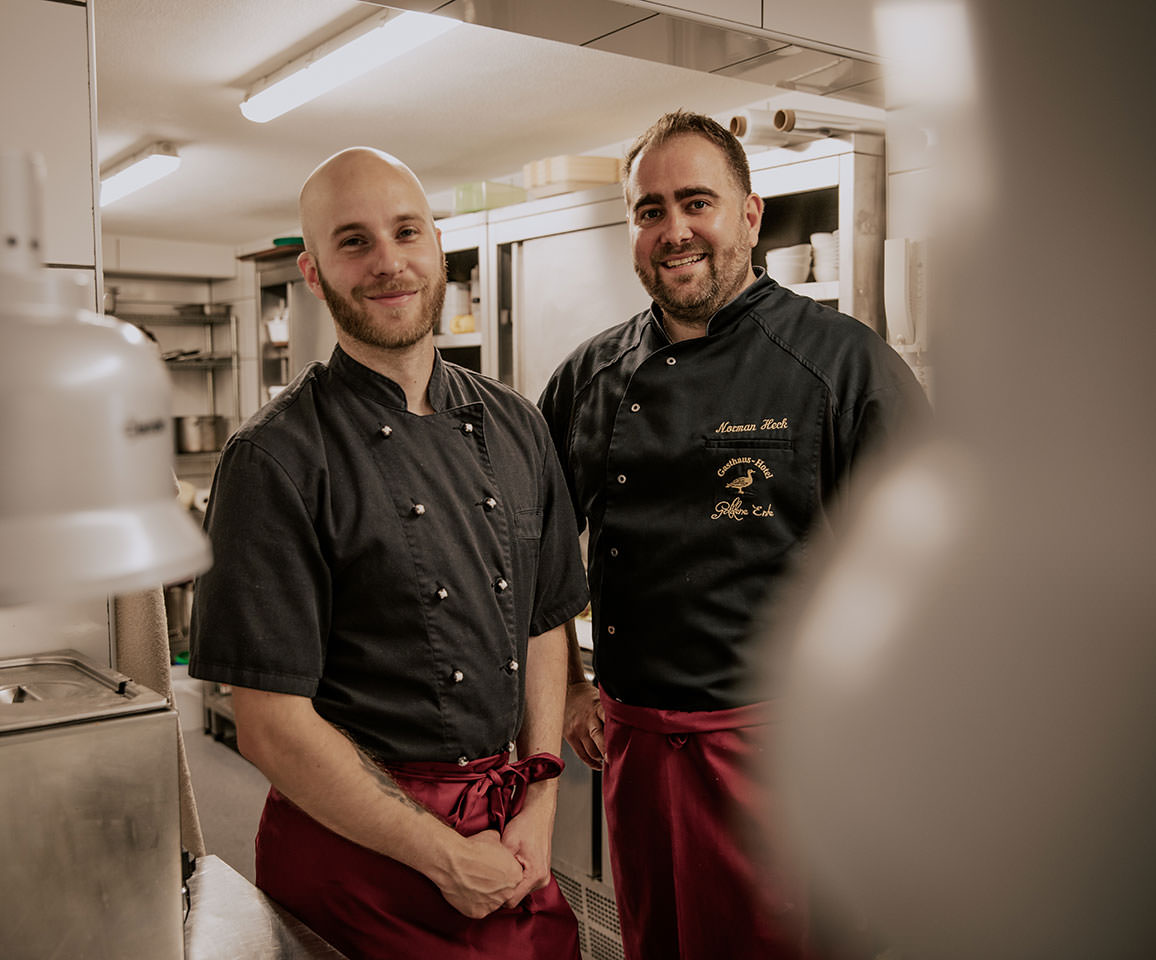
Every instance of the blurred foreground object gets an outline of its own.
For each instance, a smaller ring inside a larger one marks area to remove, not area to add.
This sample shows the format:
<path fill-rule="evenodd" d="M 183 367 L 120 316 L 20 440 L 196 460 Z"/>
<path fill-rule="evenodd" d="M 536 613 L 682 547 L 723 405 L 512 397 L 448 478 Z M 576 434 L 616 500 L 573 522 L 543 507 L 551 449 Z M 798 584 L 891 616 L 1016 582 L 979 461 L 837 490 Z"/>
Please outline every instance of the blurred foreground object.
<path fill-rule="evenodd" d="M 129 592 L 199 573 L 210 564 L 208 542 L 176 499 L 173 477 L 169 379 L 154 346 L 133 326 L 96 315 L 83 308 L 90 291 L 70 274 L 41 268 L 41 178 L 36 160 L 24 154 L 0 152 L 0 431 L 0 606 Z"/>
<path fill-rule="evenodd" d="M 941 2 L 877 4 L 882 47 L 901 64 L 923 100 L 894 104 L 925 127 L 936 154 L 930 297 L 941 440 L 889 468 L 862 504 L 849 536 L 820 572 L 797 627 L 783 768 L 800 845 L 820 882 L 842 901 L 869 913 L 903 958 L 1095 960 L 1156 956 L 1156 748 L 1156 505 L 1152 496 L 1156 335 L 1147 280 L 1152 270 L 1152 109 L 1152 8 L 1127 2 L 1078 3 Z M 1094 117 L 1095 135 L 1077 135 L 1072 117 Z"/>

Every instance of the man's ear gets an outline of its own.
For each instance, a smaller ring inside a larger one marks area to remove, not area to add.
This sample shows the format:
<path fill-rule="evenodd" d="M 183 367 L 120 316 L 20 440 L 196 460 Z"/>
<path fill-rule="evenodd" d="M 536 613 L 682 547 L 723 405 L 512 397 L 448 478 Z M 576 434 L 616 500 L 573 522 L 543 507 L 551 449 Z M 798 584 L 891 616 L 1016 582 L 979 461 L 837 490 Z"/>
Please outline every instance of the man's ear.
<path fill-rule="evenodd" d="M 297 265 L 310 291 L 320 300 L 325 301 L 324 291 L 321 286 L 315 259 L 312 253 L 304 251 L 297 257 Z"/>
<path fill-rule="evenodd" d="M 761 196 L 753 192 L 745 199 L 744 216 L 749 228 L 748 234 L 751 247 L 756 246 L 759 240 L 759 234 L 764 206 Z"/>

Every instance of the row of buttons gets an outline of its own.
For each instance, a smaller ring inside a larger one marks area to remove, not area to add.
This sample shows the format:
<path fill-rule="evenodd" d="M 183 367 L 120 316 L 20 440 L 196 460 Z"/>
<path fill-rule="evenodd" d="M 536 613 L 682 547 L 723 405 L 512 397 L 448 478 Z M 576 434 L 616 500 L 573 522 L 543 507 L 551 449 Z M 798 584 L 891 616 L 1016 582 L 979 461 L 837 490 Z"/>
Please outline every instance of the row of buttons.
<path fill-rule="evenodd" d="M 468 422 L 464 422 L 458 427 L 464 435 L 471 435 L 474 431 L 474 425 Z M 392 437 L 393 429 L 390 425 L 386 424 L 380 428 L 381 435 L 387 438 Z"/>
<path fill-rule="evenodd" d="M 630 411 L 637 414 L 641 409 L 640 404 L 636 402 L 633 402 L 630 407 Z M 666 363 L 671 366 L 675 365 L 677 362 L 676 358 L 672 357 L 666 357 Z"/>
<path fill-rule="evenodd" d="M 457 759 L 457 764 L 463 767 L 469 764 L 469 758 L 463 755 Z M 516 749 L 516 743 L 512 740 L 507 742 L 505 750 L 511 753 Z"/>
<path fill-rule="evenodd" d="M 492 583 L 494 589 L 500 593 L 506 591 L 511 584 L 504 577 L 498 576 Z M 495 510 L 499 503 L 493 496 L 486 496 L 479 504 L 488 512 Z M 503 667 L 510 673 L 515 673 L 520 669 L 520 665 L 516 659 L 510 658 Z M 426 508 L 422 503 L 414 503 L 411 513 L 417 517 L 425 516 Z M 462 683 L 465 679 L 465 673 L 459 669 L 453 669 L 451 676 L 453 683 Z M 443 586 L 439 586 L 435 595 L 440 602 L 449 598 L 449 591 Z M 459 428 L 464 435 L 470 435 L 475 431 L 472 423 L 464 422 Z M 379 429 L 382 436 L 388 438 L 393 434 L 391 425 L 384 425 Z M 457 760 L 457 764 L 463 767 L 469 764 L 469 757 L 462 755 Z M 513 741 L 509 741 L 506 747 L 507 751 L 513 751 L 516 745 Z"/>
<path fill-rule="evenodd" d="M 514 658 L 509 658 L 503 668 L 510 673 L 516 673 L 520 668 L 519 662 Z M 463 671 L 459 669 L 454 669 L 451 676 L 454 683 L 459 683 L 464 681 L 465 675 Z"/>
<path fill-rule="evenodd" d="M 498 502 L 493 496 L 487 496 L 478 503 L 487 513 L 492 511 L 498 506 Z M 419 517 L 425 515 L 427 507 L 420 503 L 414 503 L 411 509 L 412 514 Z"/>
<path fill-rule="evenodd" d="M 623 485 L 627 482 L 627 478 L 625 474 L 618 474 L 616 479 L 619 484 Z M 617 547 L 611 547 L 608 552 L 611 557 L 616 558 L 620 555 Z M 641 408 L 639 403 L 633 402 L 630 407 L 631 412 L 635 413 L 639 412 Z M 677 359 L 673 357 L 667 357 L 666 360 L 667 365 L 672 366 L 677 363 Z M 616 631 L 615 626 L 611 625 L 606 628 L 607 634 L 613 636 Z"/>

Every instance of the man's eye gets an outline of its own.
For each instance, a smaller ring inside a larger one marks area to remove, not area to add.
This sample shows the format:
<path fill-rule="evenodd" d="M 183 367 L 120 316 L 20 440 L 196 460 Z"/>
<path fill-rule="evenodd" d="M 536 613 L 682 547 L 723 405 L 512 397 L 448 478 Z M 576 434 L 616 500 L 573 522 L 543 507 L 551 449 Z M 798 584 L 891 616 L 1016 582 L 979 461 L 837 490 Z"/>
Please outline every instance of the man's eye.
<path fill-rule="evenodd" d="M 644 209 L 638 213 L 638 219 L 641 221 L 657 219 L 660 215 L 660 211 L 656 208 Z"/>
<path fill-rule="evenodd" d="M 408 227 L 401 229 L 398 233 L 398 239 L 410 239 L 420 235 L 420 231 L 414 227 Z"/>
<path fill-rule="evenodd" d="M 339 244 L 340 247 L 347 247 L 362 245 L 364 242 L 363 238 L 356 236 L 349 236 L 341 240 Z"/>
<path fill-rule="evenodd" d="M 708 201 L 701 199 L 695 199 L 690 202 L 688 206 L 692 209 L 699 210 L 706 209 L 708 205 Z"/>

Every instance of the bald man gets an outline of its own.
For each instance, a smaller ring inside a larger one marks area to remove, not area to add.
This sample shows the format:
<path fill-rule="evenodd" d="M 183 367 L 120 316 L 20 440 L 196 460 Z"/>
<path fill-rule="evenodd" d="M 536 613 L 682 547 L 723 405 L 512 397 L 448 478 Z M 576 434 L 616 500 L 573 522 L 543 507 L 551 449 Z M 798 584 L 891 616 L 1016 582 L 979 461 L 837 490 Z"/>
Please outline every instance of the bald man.
<path fill-rule="evenodd" d="M 445 261 L 429 205 L 416 176 L 395 157 L 363 147 L 333 155 L 307 179 L 299 200 L 305 246 L 298 263 L 310 290 L 329 305 L 338 341 L 328 364 L 312 363 L 232 437 L 221 455 L 206 518 L 216 563 L 196 584 L 190 674 L 232 685 L 239 748 L 272 782 L 256 841 L 257 884 L 351 958 L 578 958 L 577 924 L 549 871 L 565 684 L 565 624 L 588 601 L 572 509 L 545 423 L 533 406 L 504 385 L 447 362 L 434 347 L 432 331 L 445 295 Z"/>

